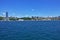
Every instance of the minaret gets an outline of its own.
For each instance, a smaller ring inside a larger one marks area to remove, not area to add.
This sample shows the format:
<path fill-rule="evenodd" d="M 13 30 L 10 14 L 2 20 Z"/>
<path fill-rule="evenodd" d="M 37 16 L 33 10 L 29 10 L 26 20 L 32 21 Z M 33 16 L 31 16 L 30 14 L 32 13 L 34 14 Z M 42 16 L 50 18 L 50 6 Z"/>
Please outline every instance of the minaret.
<path fill-rule="evenodd" d="M 6 13 L 6 21 L 8 21 L 9 20 L 8 13 L 7 11 Z"/>

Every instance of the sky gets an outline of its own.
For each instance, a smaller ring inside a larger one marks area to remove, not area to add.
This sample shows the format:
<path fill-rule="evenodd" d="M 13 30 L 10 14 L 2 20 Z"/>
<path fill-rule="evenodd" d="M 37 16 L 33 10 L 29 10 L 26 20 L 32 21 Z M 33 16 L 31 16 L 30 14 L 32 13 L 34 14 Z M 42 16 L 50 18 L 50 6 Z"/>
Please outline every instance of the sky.
<path fill-rule="evenodd" d="M 0 0 L 0 16 L 5 15 L 3 14 L 7 11 L 9 14 L 9 16 L 22 17 L 23 17 L 26 16 L 24 17 L 30 16 L 28 17 L 33 16 L 44 16 L 42 17 L 49 16 L 60 16 L 60 0 Z"/>

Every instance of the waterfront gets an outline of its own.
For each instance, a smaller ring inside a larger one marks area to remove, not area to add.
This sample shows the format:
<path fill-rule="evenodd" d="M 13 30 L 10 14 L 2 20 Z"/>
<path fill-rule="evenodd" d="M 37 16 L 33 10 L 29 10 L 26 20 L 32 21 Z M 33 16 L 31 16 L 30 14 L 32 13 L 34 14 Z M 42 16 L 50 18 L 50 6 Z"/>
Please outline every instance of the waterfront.
<path fill-rule="evenodd" d="M 60 40 L 60 21 L 0 21 L 0 40 Z"/>

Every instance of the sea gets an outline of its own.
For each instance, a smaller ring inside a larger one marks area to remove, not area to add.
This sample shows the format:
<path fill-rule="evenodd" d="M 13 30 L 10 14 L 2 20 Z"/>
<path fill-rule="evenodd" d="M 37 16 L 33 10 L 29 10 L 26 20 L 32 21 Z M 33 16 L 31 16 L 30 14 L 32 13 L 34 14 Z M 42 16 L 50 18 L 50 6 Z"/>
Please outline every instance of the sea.
<path fill-rule="evenodd" d="M 0 21 L 0 40 L 60 40 L 60 21 Z"/>

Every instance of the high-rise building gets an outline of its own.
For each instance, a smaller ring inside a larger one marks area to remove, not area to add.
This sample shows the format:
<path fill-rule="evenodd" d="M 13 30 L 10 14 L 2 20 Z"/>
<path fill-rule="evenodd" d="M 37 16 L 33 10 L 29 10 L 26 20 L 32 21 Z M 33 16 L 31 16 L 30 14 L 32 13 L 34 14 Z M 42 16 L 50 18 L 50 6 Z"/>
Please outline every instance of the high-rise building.
<path fill-rule="evenodd" d="M 6 13 L 6 21 L 8 21 L 9 20 L 8 13 L 7 11 Z"/>

